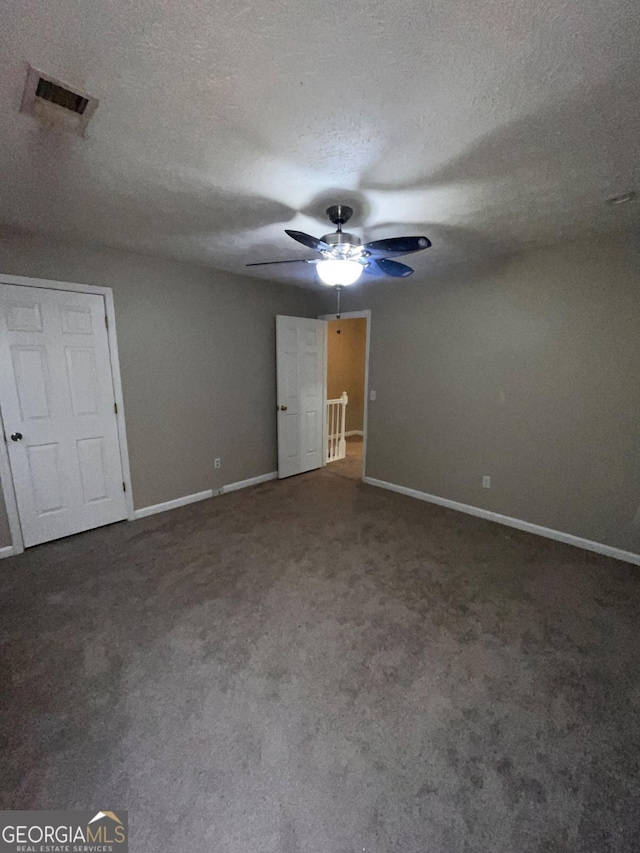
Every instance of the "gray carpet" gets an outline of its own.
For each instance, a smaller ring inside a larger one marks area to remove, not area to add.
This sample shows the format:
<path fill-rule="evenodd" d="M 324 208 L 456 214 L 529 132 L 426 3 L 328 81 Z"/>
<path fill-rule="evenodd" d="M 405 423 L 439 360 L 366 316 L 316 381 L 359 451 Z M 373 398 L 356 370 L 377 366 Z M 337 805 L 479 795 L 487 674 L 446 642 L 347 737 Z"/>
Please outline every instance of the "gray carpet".
<path fill-rule="evenodd" d="M 639 825 L 640 684 L 638 678 L 639 569 L 378 489 L 324 470 L 228 495 L 132 523 L 123 523 L 41 547 L 1 563 L 3 681 L 1 723 L 3 808 L 128 808 L 135 853 L 391 853 L 574 851 L 585 853 L 638 851 Z"/>

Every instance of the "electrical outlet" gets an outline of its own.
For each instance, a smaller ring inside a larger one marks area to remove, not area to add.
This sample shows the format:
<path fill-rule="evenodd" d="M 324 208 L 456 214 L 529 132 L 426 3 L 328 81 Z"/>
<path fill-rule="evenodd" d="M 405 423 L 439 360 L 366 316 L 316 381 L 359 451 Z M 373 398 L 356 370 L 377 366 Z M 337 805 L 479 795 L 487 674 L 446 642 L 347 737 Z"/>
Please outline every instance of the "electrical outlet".
<path fill-rule="evenodd" d="M 219 469 L 221 468 L 221 458 L 217 457 L 219 458 L 215 458 L 214 463 L 214 468 Z"/>
<path fill-rule="evenodd" d="M 486 489 L 490 489 L 491 487 L 491 477 L 485 474 L 482 478 L 482 487 Z"/>
<path fill-rule="evenodd" d="M 376 392 L 375 390 L 371 390 L 369 393 L 369 400 L 372 401 L 376 401 Z"/>

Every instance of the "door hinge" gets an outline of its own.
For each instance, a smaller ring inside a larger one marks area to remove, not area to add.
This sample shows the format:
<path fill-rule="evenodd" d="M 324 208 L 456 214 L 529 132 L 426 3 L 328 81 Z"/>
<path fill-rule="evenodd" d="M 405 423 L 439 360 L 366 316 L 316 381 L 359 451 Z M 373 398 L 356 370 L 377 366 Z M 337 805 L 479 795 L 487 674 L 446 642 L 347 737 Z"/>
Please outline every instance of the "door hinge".
<path fill-rule="evenodd" d="M 105 324 L 106 328 L 109 328 L 108 316 L 106 315 L 105 314 L 104 321 L 105 319 Z"/>
<path fill-rule="evenodd" d="M 118 412 L 118 409 L 117 404 L 118 403 L 114 402 L 114 411 L 117 415 Z"/>
<path fill-rule="evenodd" d="M 126 492 L 126 485 L 124 481 L 122 483 L 123 491 Z"/>

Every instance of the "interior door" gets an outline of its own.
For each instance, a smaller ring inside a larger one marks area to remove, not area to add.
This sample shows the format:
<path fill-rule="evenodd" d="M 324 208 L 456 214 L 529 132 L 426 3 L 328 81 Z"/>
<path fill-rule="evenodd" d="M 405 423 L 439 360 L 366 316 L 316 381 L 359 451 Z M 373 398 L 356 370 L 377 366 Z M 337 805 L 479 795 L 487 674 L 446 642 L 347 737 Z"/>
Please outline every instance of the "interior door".
<path fill-rule="evenodd" d="M 26 547 L 127 518 L 104 304 L 102 295 L 2 284 L 0 288 L 0 399 L 19 516 Z"/>
<path fill-rule="evenodd" d="M 326 321 L 278 315 L 276 319 L 278 434 L 278 477 L 283 478 L 321 467 L 324 463 L 324 443 L 326 336 Z"/>

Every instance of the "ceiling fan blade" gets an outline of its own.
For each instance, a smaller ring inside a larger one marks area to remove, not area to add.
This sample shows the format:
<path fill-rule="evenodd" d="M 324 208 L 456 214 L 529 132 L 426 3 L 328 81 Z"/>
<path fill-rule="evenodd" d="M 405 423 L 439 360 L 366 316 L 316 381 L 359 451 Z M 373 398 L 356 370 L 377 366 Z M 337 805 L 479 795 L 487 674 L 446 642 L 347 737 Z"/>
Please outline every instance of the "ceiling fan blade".
<path fill-rule="evenodd" d="M 327 251 L 331 253 L 332 249 L 331 246 L 321 240 L 303 232 L 285 229 L 285 233 L 287 234 L 295 240 L 304 245 L 319 252 Z"/>
<path fill-rule="evenodd" d="M 401 278 L 407 277 L 413 274 L 414 270 L 410 267 L 404 264 L 384 258 L 378 259 L 369 259 L 368 265 L 364 267 L 364 272 L 373 275 L 382 275 Z"/>
<path fill-rule="evenodd" d="M 428 248 L 432 245 L 430 240 L 423 236 L 407 236 L 403 237 L 384 239 L 370 242 L 364 245 L 363 249 L 373 257 L 378 258 L 392 256 L 396 256 L 413 253 Z"/>
<path fill-rule="evenodd" d="M 246 264 L 247 267 L 252 266 L 257 266 L 277 264 L 302 263 L 306 263 L 315 262 L 317 259 L 292 259 L 290 260 L 279 260 L 268 262 L 258 262 Z"/>

